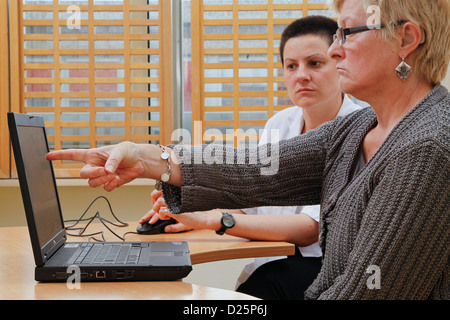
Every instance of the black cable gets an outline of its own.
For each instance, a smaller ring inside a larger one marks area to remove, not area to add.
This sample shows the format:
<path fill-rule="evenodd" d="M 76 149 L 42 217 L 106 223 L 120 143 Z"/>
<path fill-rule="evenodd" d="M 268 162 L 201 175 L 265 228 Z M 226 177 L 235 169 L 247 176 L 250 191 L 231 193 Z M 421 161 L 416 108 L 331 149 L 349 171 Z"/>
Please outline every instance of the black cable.
<path fill-rule="evenodd" d="M 127 232 L 121 237 L 116 233 L 107 225 L 108 223 L 114 226 L 119 227 L 124 227 L 128 226 L 128 223 L 123 222 L 117 218 L 112 209 L 112 207 L 108 199 L 104 196 L 99 196 L 92 201 L 88 207 L 84 212 L 79 219 L 67 220 L 64 221 L 65 223 L 70 222 L 76 222 L 69 226 L 65 227 L 66 230 L 71 231 L 79 230 L 78 234 L 67 234 L 75 237 L 84 237 L 89 236 L 88 241 L 93 240 L 99 242 L 105 242 L 103 231 L 98 232 L 90 234 L 85 234 L 85 232 L 88 227 L 96 218 L 115 236 L 125 242 L 125 235 L 132 233 L 137 234 L 137 232 Z M 115 219 L 119 224 L 110 221 L 101 217 L 98 210 L 94 216 L 87 218 L 83 218 L 91 207 L 98 199 L 104 199 L 107 203 L 109 207 L 110 212 Z M 77 224 L 85 221 L 89 222 L 83 227 L 74 228 Z M 94 237 L 96 235 L 101 235 L 102 239 L 103 240 L 99 240 Z"/>
<path fill-rule="evenodd" d="M 86 221 L 93 218 L 83 219 L 84 216 L 93 204 L 99 199 L 104 199 L 107 203 L 110 210 L 110 212 L 116 220 L 118 222 L 122 224 L 123 225 L 118 225 L 105 219 L 104 220 L 110 223 L 115 226 L 122 227 L 128 226 L 128 224 L 124 222 L 120 221 L 114 213 L 112 209 L 112 207 L 108 199 L 104 196 L 99 196 L 93 200 L 88 207 L 81 216 L 78 220 L 65 220 L 65 222 L 71 222 L 76 221 L 76 223 L 71 226 L 70 226 L 66 228 L 70 228 L 82 221 Z"/>

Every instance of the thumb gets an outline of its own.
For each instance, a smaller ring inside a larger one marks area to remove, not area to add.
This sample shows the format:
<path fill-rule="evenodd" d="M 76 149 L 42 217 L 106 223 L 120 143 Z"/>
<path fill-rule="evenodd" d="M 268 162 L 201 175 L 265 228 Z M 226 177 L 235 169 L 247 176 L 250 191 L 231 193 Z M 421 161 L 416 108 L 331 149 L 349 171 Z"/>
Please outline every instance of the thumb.
<path fill-rule="evenodd" d="M 192 230 L 188 228 L 183 224 L 179 222 L 178 223 L 166 226 L 165 228 L 165 232 L 168 233 L 176 233 L 190 230 Z"/>
<path fill-rule="evenodd" d="M 115 173 L 117 169 L 122 161 L 124 157 L 124 153 L 120 146 L 116 146 L 112 151 L 105 164 L 105 170 L 109 173 Z"/>

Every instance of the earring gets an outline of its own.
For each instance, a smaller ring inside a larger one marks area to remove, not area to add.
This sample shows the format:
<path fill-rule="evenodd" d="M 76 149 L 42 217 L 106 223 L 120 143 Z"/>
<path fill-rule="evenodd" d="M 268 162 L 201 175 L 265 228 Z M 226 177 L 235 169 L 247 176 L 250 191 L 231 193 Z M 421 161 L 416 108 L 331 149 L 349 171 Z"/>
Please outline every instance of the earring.
<path fill-rule="evenodd" d="M 402 62 L 399 64 L 395 70 L 396 74 L 398 75 L 400 79 L 405 80 L 408 78 L 412 70 L 412 67 L 408 65 L 405 61 L 405 58 L 402 58 Z"/>

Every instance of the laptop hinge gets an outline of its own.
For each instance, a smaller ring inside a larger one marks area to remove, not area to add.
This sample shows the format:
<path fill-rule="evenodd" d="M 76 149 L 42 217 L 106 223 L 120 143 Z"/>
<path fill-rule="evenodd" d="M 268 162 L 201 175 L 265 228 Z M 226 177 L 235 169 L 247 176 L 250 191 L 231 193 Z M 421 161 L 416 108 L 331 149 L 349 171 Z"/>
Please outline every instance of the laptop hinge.
<path fill-rule="evenodd" d="M 41 248 L 43 263 L 44 263 L 54 255 L 56 251 L 58 251 L 65 243 L 67 238 L 65 229 L 63 229 L 53 238 L 46 244 Z"/>

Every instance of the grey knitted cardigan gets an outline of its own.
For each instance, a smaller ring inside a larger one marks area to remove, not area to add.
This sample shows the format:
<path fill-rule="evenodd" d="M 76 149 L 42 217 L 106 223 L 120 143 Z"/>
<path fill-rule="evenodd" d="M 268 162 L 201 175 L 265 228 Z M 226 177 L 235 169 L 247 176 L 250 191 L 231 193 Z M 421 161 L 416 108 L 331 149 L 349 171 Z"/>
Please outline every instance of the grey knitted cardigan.
<path fill-rule="evenodd" d="M 360 172 L 353 176 L 352 172 L 365 136 L 378 122 L 373 109 L 368 108 L 325 124 L 319 128 L 304 135 L 280 142 L 279 172 L 274 175 L 261 175 L 262 164 L 197 164 L 199 155 L 206 146 L 185 147 L 173 146 L 182 162 L 182 188 L 167 185 L 163 186 L 164 197 L 171 211 L 175 213 L 209 210 L 215 208 L 241 208 L 263 206 L 321 205 L 320 242 L 324 254 L 320 273 L 305 294 L 306 299 L 450 299 L 449 282 L 450 165 L 450 119 L 449 115 L 450 95 L 445 87 L 437 85 L 430 94 L 400 121 L 373 157 Z M 236 156 L 244 155 L 250 160 L 256 151 L 249 148 L 232 149 Z M 190 164 L 185 160 L 195 155 L 197 159 Z"/>

